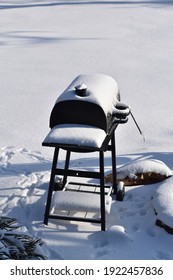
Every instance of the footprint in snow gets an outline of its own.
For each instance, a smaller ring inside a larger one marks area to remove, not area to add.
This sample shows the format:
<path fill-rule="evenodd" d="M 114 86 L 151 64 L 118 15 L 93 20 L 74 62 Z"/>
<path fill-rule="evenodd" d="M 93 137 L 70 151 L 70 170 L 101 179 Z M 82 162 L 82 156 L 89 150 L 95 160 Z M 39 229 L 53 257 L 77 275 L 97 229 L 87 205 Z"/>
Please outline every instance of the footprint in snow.
<path fill-rule="evenodd" d="M 140 214 L 141 216 L 145 216 L 147 212 L 147 210 L 145 208 L 140 210 Z"/>
<path fill-rule="evenodd" d="M 38 180 L 38 178 L 36 174 L 35 173 L 31 173 L 29 174 L 26 176 L 27 175 L 22 175 L 22 177 L 20 181 L 18 182 L 18 186 L 19 185 L 23 187 L 29 187 L 29 186 L 37 184 Z"/>
<path fill-rule="evenodd" d="M 145 205 L 145 203 L 144 202 L 140 202 L 136 204 L 136 205 L 139 209 L 144 207 Z"/>
<path fill-rule="evenodd" d="M 132 227 L 133 231 L 135 232 L 139 230 L 140 228 L 140 223 L 135 223 Z"/>
<path fill-rule="evenodd" d="M 127 217 L 132 217 L 136 215 L 137 213 L 138 212 L 134 209 L 130 209 L 127 207 L 122 206 L 120 207 L 119 208 L 115 210 L 116 215 L 120 216 L 118 217 L 122 219 L 123 219 Z"/>
<path fill-rule="evenodd" d="M 156 232 L 156 228 L 152 226 L 153 227 L 149 227 L 146 231 L 148 235 L 152 237 L 156 237 L 157 233 Z"/>
<path fill-rule="evenodd" d="M 36 151 L 31 151 L 25 148 L 24 148 L 20 150 L 21 154 L 27 155 L 26 156 L 31 158 L 35 160 L 41 162 L 39 161 L 44 162 L 48 162 L 41 153 L 42 152 Z"/>
<path fill-rule="evenodd" d="M 0 158 L 0 162 L 3 164 L 1 165 L 8 166 L 10 164 L 10 160 L 12 159 L 15 154 L 14 149 L 14 147 L 6 147 L 1 149 L 2 152 Z"/>
<path fill-rule="evenodd" d="M 157 252 L 156 259 L 161 260 L 170 260 L 171 258 L 169 254 L 165 252 L 161 251 L 158 250 Z"/>
<path fill-rule="evenodd" d="M 106 231 L 104 232 L 98 232 L 94 234 L 95 235 L 91 237 L 92 239 L 92 244 L 94 251 L 93 255 L 95 259 L 100 259 L 106 255 L 106 254 L 110 254 L 111 252 L 119 250 L 123 250 L 126 246 L 132 242 L 132 240 L 126 232 L 123 226 L 116 225 L 114 226 L 113 226 Z"/>

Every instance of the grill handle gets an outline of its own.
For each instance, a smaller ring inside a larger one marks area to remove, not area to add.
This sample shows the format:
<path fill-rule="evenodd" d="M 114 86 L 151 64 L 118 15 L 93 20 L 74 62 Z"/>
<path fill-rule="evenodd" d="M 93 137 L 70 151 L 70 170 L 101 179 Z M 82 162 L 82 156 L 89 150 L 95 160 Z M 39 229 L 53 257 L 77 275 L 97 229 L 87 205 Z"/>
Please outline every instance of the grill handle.
<path fill-rule="evenodd" d="M 119 102 L 118 102 L 114 108 L 113 111 L 112 115 L 114 119 L 114 122 L 119 123 L 126 123 L 128 120 L 128 116 L 130 113 L 130 107 L 127 105 L 123 103 Z"/>

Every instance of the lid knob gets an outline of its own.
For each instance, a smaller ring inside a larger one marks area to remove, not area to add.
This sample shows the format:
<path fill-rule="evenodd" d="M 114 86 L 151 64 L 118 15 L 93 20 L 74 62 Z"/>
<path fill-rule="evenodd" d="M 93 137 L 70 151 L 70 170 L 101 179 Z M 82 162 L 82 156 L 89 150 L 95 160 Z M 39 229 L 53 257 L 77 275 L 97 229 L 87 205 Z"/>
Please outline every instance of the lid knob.
<path fill-rule="evenodd" d="M 77 95 L 83 97 L 87 95 L 87 86 L 84 84 L 82 83 L 76 86 L 75 87 L 75 91 Z"/>

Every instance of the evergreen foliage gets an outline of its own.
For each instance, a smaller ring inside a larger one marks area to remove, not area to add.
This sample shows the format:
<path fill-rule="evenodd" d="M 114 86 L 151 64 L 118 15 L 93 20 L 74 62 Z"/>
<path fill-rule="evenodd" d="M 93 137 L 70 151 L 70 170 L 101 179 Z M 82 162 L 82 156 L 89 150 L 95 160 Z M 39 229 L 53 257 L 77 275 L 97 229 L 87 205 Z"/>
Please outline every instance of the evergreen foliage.
<path fill-rule="evenodd" d="M 46 258 L 41 247 L 43 244 L 42 240 L 38 239 L 35 239 L 28 235 L 28 234 L 20 232 L 21 225 L 19 225 L 16 219 L 7 217 L 0 217 L 0 260 L 12 259 L 17 260 L 45 260 Z"/>

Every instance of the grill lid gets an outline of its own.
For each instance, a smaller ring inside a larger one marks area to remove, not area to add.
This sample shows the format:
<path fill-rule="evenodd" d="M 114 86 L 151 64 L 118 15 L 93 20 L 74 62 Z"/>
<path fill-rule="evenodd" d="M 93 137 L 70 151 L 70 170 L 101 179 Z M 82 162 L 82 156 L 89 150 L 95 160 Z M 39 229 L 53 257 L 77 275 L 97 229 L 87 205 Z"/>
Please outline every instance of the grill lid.
<path fill-rule="evenodd" d="M 66 89 L 58 98 L 51 113 L 50 120 L 50 127 L 52 128 L 57 125 L 61 124 L 70 123 L 95 126 L 104 130 L 107 132 L 112 122 L 112 116 L 114 112 L 116 106 L 119 102 L 119 91 L 118 86 L 114 79 L 108 75 L 102 74 L 95 74 L 91 75 L 81 75 L 74 79 L 70 85 Z"/>
<path fill-rule="evenodd" d="M 118 100 L 118 96 L 119 92 L 117 84 L 113 78 L 107 75 L 103 74 L 95 74 L 91 75 L 81 75 L 74 79 L 70 85 L 67 88 L 58 98 L 56 102 L 57 103 L 59 102 L 72 100 L 75 101 L 90 102 L 98 105 L 102 108 L 106 115 L 109 113 L 112 113 L 113 108 L 117 105 Z M 84 86 L 84 85 L 87 87 L 86 92 L 86 96 L 82 97 L 77 94 L 76 95 L 75 88 L 79 86 L 79 85 Z"/>

